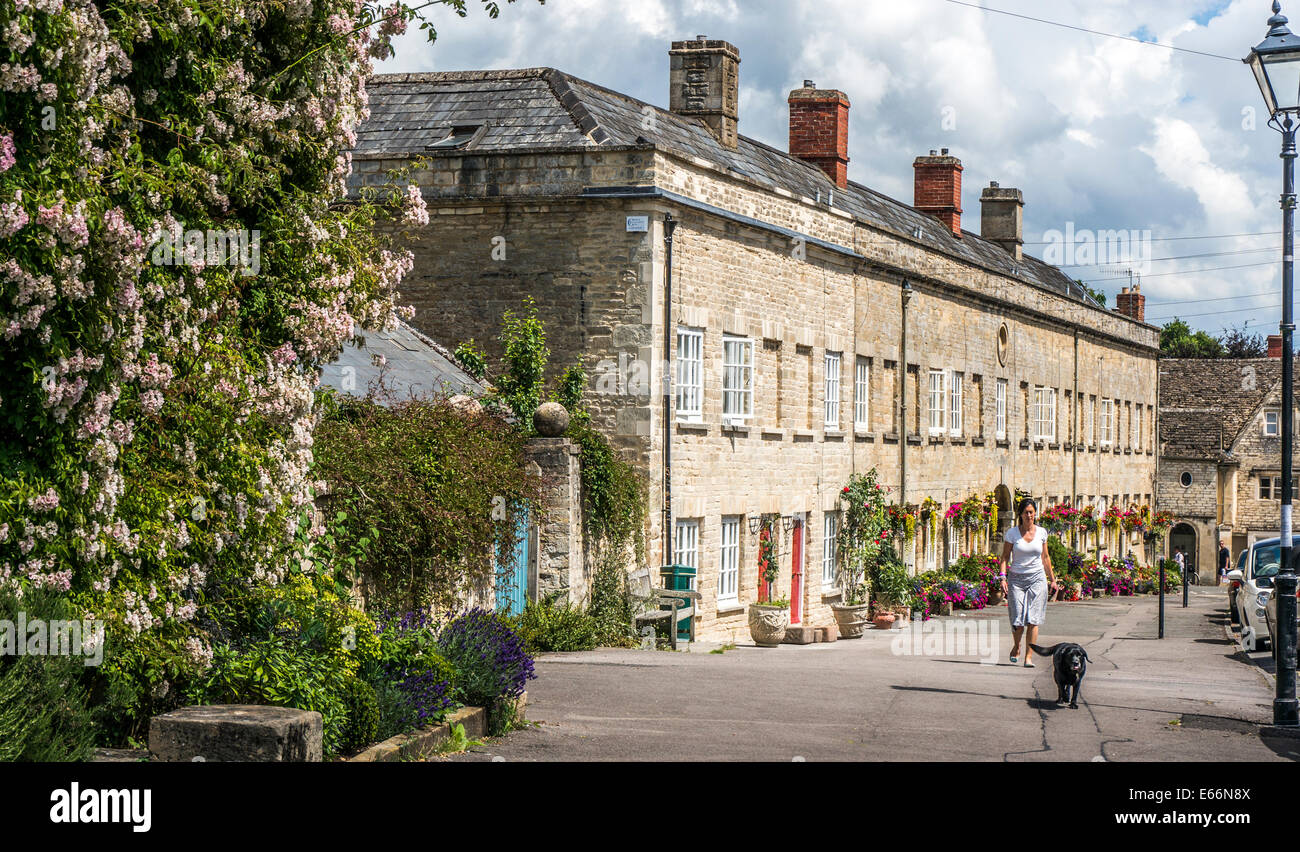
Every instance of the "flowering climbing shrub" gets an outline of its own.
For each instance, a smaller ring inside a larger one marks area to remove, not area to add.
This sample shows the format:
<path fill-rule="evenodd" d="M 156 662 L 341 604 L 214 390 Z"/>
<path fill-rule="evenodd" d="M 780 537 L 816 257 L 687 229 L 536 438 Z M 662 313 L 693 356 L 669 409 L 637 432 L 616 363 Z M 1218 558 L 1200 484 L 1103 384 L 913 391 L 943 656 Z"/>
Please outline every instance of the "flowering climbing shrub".
<path fill-rule="evenodd" d="M 319 364 L 335 355 L 357 326 L 380 329 L 404 314 L 396 288 L 412 264 L 410 252 L 393 250 L 375 226 L 386 217 L 396 228 L 428 222 L 420 192 L 398 186 L 343 203 L 356 125 L 368 112 L 364 79 L 416 13 L 400 3 L 385 7 L 354 0 L 240 0 L 214 5 L 191 0 L 0 0 L 0 359 L 0 586 L 65 591 L 81 612 L 107 620 L 113 659 L 105 662 L 104 676 L 140 695 L 166 694 L 170 679 L 200 676 L 211 664 L 211 638 L 203 626 L 215 594 L 278 586 L 307 556 L 320 521 L 310 521 L 314 389 Z"/>
<path fill-rule="evenodd" d="M 864 474 L 855 474 L 841 490 L 842 523 L 837 534 L 837 554 L 839 558 L 840 584 L 846 605 L 858 605 L 867 603 L 870 586 L 870 572 L 880 558 L 882 546 L 888 542 L 891 532 L 885 509 L 886 505 L 884 488 L 877 483 L 875 468 Z"/>

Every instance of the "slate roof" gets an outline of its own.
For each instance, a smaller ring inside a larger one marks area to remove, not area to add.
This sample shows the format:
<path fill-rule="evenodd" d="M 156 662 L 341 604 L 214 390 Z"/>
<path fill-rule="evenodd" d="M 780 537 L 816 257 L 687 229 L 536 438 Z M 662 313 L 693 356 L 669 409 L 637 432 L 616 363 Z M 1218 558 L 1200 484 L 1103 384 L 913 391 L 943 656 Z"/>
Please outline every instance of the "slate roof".
<path fill-rule="evenodd" d="M 1160 379 L 1160 424 L 1163 456 L 1216 460 L 1227 458 L 1219 452 L 1221 445 L 1226 452 L 1249 422 L 1251 416 L 1281 381 L 1281 360 L 1277 358 L 1250 358 L 1246 359 L 1161 359 L 1159 363 Z"/>
<path fill-rule="evenodd" d="M 736 151 L 724 149 L 701 119 L 682 116 L 550 68 L 531 68 L 505 71 L 476 71 L 375 75 L 367 81 L 371 117 L 358 128 L 354 160 L 377 154 L 429 153 L 424 147 L 446 136 L 454 125 L 485 123 L 483 134 L 458 152 L 503 153 L 532 149 L 646 145 L 701 159 L 743 177 L 802 196 L 824 198 L 834 189 L 834 205 L 866 223 L 917 241 L 980 266 L 1027 280 L 1080 302 L 1097 304 L 1079 285 L 1056 268 L 1028 255 L 1018 264 L 1002 247 L 966 230 L 960 240 L 936 218 L 852 181 L 845 190 L 837 188 L 820 168 L 742 135 Z M 653 130 L 644 125 L 647 116 L 653 116 Z"/>
<path fill-rule="evenodd" d="M 355 396 L 364 396 L 382 372 L 374 363 L 374 355 L 382 355 L 386 358 L 385 387 L 392 392 L 390 398 L 378 397 L 379 402 L 400 401 L 411 397 L 467 395 L 477 397 L 484 395 L 485 387 L 455 363 L 451 354 L 431 339 L 404 323 L 399 323 L 394 332 L 356 332 L 363 334 L 364 343 L 361 347 L 350 343 L 345 346 L 338 359 L 322 368 L 321 385 Z"/>

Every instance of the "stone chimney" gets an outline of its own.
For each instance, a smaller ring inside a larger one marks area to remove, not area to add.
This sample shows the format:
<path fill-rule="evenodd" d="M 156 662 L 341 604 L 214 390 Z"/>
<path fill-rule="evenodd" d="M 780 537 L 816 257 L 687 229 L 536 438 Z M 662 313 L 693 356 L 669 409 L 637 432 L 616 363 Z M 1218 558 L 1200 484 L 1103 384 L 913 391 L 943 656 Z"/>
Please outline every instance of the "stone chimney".
<path fill-rule="evenodd" d="M 1267 357 L 1281 359 L 1283 352 L 1283 339 L 1281 335 L 1268 335 L 1267 340 Z"/>
<path fill-rule="evenodd" d="M 679 115 L 701 118 L 724 147 L 734 151 L 738 144 L 738 67 L 740 60 L 738 49 L 726 41 L 709 39 L 699 34 L 694 41 L 672 41 L 670 52 L 670 110 Z"/>
<path fill-rule="evenodd" d="M 1019 189 L 1001 188 L 998 182 L 994 181 L 981 193 L 981 237 L 997 243 L 1017 261 L 1023 259 L 1023 194 Z"/>
<path fill-rule="evenodd" d="M 1140 284 L 1135 284 L 1130 291 L 1129 286 L 1124 286 L 1116 298 L 1116 312 L 1140 322 L 1144 322 L 1144 314 L 1145 296 L 1140 293 Z"/>
<path fill-rule="evenodd" d="M 961 174 L 963 170 L 960 160 L 949 155 L 948 149 L 944 148 L 939 152 L 931 150 L 930 155 L 916 158 L 914 162 L 915 185 L 914 192 L 914 207 L 920 211 L 938 217 L 959 239 L 961 235 Z"/>
<path fill-rule="evenodd" d="M 850 103 L 845 93 L 832 89 L 817 89 L 812 81 L 805 79 L 803 88 L 794 90 L 788 95 L 789 117 L 789 153 L 822 169 L 839 188 L 847 187 L 847 165 L 849 161 L 847 150 L 848 119 Z"/>

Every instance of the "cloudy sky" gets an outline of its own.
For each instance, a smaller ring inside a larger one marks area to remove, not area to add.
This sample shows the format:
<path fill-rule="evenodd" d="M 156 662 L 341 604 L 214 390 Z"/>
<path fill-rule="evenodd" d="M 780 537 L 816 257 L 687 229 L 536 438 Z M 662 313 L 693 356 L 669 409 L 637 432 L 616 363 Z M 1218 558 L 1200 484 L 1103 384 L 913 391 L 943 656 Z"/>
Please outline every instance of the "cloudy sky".
<path fill-rule="evenodd" d="M 947 147 L 964 162 L 964 227 L 979 232 L 979 189 L 992 180 L 1024 190 L 1027 251 L 1041 257 L 1050 231 L 1130 229 L 1152 232 L 1142 290 L 1147 297 L 1147 318 L 1159 324 L 1175 314 L 1212 333 L 1248 322 L 1248 332 L 1275 333 L 1280 316 L 1280 135 L 1268 128 L 1253 75 L 1238 60 L 1266 35 L 1271 0 L 972 0 L 966 5 L 946 0 L 552 0 L 517 0 L 492 21 L 468 0 L 471 14 L 463 20 L 444 8 L 428 9 L 440 35 L 432 47 L 415 28 L 397 42 L 397 55 L 377 68 L 382 72 L 550 66 L 658 105 L 668 105 L 668 42 L 701 34 L 728 40 L 740 49 L 740 132 L 783 150 L 788 145 L 786 95 L 806 79 L 847 92 L 851 102 L 849 178 L 907 202 L 912 200 L 912 159 L 932 148 Z M 1106 291 L 1109 306 L 1129 276 L 1116 265 L 1064 268 L 1067 273 Z M 1159 44 L 1137 44 L 995 13 L 990 8 Z M 1300 0 L 1290 0 L 1296 26 L 1300 33 Z"/>

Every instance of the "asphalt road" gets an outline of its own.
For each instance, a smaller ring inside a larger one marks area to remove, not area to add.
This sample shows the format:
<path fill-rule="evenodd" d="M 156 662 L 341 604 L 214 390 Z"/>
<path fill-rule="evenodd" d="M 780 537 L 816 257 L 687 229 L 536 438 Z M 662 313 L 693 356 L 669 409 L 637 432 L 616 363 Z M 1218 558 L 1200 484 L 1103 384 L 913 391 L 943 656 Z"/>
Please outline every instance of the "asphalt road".
<path fill-rule="evenodd" d="M 450 759 L 526 761 L 945 760 L 982 761 L 1268 761 L 1300 759 L 1300 740 L 1262 740 L 1257 725 L 1271 721 L 1272 688 L 1267 675 L 1229 638 L 1221 589 L 1192 589 L 1190 608 L 1182 610 L 1180 596 L 1167 601 L 1166 639 L 1157 640 L 1157 598 L 1110 598 L 1050 606 L 1039 644 L 1070 640 L 1084 645 L 1091 659 L 1076 711 L 1055 703 L 1056 689 L 1048 659 L 1031 670 L 1006 663 L 1011 641 L 1004 608 L 931 620 L 918 635 L 875 630 L 855 641 L 761 649 L 747 643 L 718 654 L 699 644 L 689 652 L 612 650 L 542 655 L 528 690 L 528 718 L 537 724 Z M 941 627 L 954 633 L 950 641 L 932 632 Z M 955 644 L 958 629 L 967 647 Z"/>

